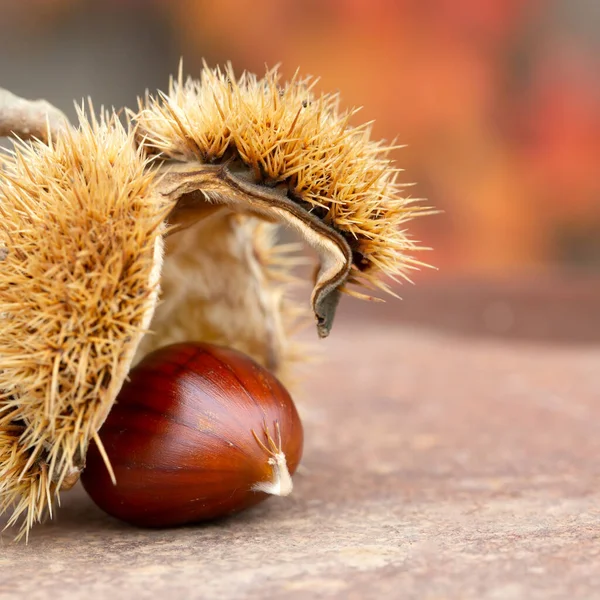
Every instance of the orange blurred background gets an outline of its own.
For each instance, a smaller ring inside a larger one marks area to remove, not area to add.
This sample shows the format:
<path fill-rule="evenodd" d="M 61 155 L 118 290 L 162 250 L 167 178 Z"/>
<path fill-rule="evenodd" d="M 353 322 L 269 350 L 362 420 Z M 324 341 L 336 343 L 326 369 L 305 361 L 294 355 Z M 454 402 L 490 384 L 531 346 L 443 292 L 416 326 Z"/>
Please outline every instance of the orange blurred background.
<path fill-rule="evenodd" d="M 1 22 L 0 85 L 27 97 L 45 97 L 68 112 L 74 100 L 90 95 L 97 105 L 132 105 L 145 89 L 165 88 L 182 55 L 186 72 L 197 75 L 204 57 L 211 66 L 231 60 L 237 73 L 247 69 L 260 73 L 279 62 L 285 78 L 299 68 L 302 74 L 320 76 L 320 89 L 341 91 L 344 106 L 364 106 L 355 122 L 375 119 L 374 135 L 408 145 L 394 154 L 398 165 L 406 169 L 405 180 L 418 182 L 411 192 L 444 211 L 440 215 L 424 218 L 411 228 L 416 237 L 435 250 L 423 258 L 449 273 L 509 274 L 568 267 L 573 270 L 600 270 L 600 6 L 599 0 L 219 0 L 144 1 L 0 0 Z M 419 277 L 435 277 L 434 271 Z"/>

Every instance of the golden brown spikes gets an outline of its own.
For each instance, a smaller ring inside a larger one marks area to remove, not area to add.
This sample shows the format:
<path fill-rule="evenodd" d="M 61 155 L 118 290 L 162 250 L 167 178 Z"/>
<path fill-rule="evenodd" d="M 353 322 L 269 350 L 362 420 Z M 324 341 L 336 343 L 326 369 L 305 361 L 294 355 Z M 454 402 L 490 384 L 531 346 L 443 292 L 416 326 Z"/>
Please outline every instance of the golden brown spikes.
<path fill-rule="evenodd" d="M 405 196 L 388 156 L 392 147 L 370 139 L 370 124 L 351 128 L 350 121 L 356 111 L 340 111 L 338 95 L 313 93 L 314 80 L 297 77 L 282 85 L 275 69 L 260 79 L 247 73 L 236 79 L 230 66 L 223 71 L 204 68 L 200 80 L 172 81 L 168 93 L 146 98 L 134 116 L 134 134 L 113 116 L 89 119 L 79 110 L 79 128 L 53 128 L 53 140 L 16 143 L 14 152 L 0 157 L 0 512 L 12 509 L 11 524 L 24 517 L 24 533 L 50 509 L 54 498 L 75 481 L 88 445 L 105 418 L 132 363 L 153 348 L 175 341 L 200 340 L 224 344 L 246 352 L 289 382 L 291 364 L 308 353 L 289 341 L 290 334 L 305 312 L 288 298 L 294 249 L 275 246 L 275 221 L 289 224 L 314 248 L 319 256 L 311 302 L 320 336 L 328 335 L 341 292 L 363 299 L 373 298 L 349 286 L 392 293 L 387 279 L 408 278 L 409 271 L 423 265 L 411 255 L 418 247 L 403 229 L 405 222 L 429 211 Z M 162 286 L 161 303 L 157 305 L 159 279 Z"/>
<path fill-rule="evenodd" d="M 339 96 L 329 94 L 315 95 L 312 91 L 314 80 L 295 77 L 287 84 L 281 84 L 276 70 L 268 71 L 262 80 L 246 72 L 237 80 L 231 68 L 211 70 L 205 66 L 199 80 L 188 79 L 184 83 L 181 70 L 177 81 L 171 80 L 168 94 L 160 94 L 158 98 L 147 97 L 135 119 L 138 126 L 138 139 L 149 153 L 161 153 L 163 158 L 190 163 L 212 164 L 234 160 L 240 161 L 250 169 L 252 182 L 266 187 L 283 186 L 288 197 L 296 202 L 343 236 L 351 248 L 353 262 L 360 272 L 376 276 L 368 279 L 373 284 L 386 291 L 385 277 L 398 275 L 405 278 L 409 270 L 422 264 L 409 255 L 419 248 L 400 226 L 414 217 L 429 210 L 415 204 L 416 200 L 404 198 L 401 193 L 404 186 L 397 182 L 397 169 L 393 168 L 388 158 L 391 146 L 370 140 L 370 124 L 352 128 L 349 122 L 355 111 L 339 111 Z"/>
<path fill-rule="evenodd" d="M 0 179 L 0 435 L 0 513 L 12 507 L 11 524 L 23 513 L 25 530 L 41 518 L 64 481 L 80 467 L 89 440 L 100 427 L 127 372 L 134 351 L 147 326 L 155 304 L 162 253 L 161 229 L 166 212 L 165 201 L 153 192 L 154 171 L 133 144 L 131 133 L 112 115 L 90 122 L 80 110 L 80 125 L 49 142 L 17 143 L 13 152 L 3 157 Z"/>

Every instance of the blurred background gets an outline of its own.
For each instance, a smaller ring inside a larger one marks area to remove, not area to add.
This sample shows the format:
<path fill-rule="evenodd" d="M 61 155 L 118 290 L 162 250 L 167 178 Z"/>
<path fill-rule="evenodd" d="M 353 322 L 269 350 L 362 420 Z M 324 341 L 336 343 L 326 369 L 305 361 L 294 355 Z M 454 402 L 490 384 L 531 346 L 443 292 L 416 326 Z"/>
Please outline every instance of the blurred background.
<path fill-rule="evenodd" d="M 203 58 L 212 66 L 231 61 L 239 74 L 245 69 L 260 73 L 279 62 L 285 78 L 299 68 L 302 74 L 320 76 L 319 89 L 340 91 L 345 107 L 364 106 L 355 122 L 375 119 L 374 135 L 408 145 L 394 154 L 398 165 L 406 169 L 405 180 L 417 182 L 412 195 L 424 197 L 443 213 L 414 223 L 410 231 L 433 251 L 422 257 L 440 269 L 417 274 L 418 283 L 482 280 L 520 282 L 538 299 L 551 297 L 560 304 L 596 289 L 600 266 L 600 8 L 599 0 L 235 0 L 26 0 L 0 0 L 2 52 L 0 56 L 0 86 L 27 97 L 44 97 L 73 116 L 72 101 L 91 95 L 96 105 L 133 105 L 145 89 L 165 89 L 182 55 L 186 73 L 198 74 Z M 492 329 L 510 330 L 515 319 L 500 301 L 488 319 Z M 547 274 L 558 272 L 565 278 L 558 283 Z M 581 336 L 591 334 L 583 324 Z M 413 310 L 428 312 L 423 305 Z"/>

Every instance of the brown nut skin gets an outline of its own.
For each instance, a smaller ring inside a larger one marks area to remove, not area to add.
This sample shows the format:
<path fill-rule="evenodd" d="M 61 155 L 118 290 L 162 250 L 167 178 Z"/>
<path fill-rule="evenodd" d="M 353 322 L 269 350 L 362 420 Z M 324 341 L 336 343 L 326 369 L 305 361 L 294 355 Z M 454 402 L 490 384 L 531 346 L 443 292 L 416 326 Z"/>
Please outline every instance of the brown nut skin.
<path fill-rule="evenodd" d="M 284 454 L 290 475 L 294 473 L 301 458 L 303 443 L 303 429 L 294 403 L 283 385 L 267 370 L 245 355 L 234 350 L 203 343 L 180 343 L 162 348 L 148 355 L 132 370 L 99 434 L 116 478 L 114 486 L 97 445 L 91 442 L 81 480 L 84 487 L 96 504 L 109 514 L 134 525 L 149 527 L 168 527 L 223 517 L 259 503 L 268 497 L 267 493 L 253 489 L 257 483 L 273 481 L 275 474 L 275 457 Z"/>

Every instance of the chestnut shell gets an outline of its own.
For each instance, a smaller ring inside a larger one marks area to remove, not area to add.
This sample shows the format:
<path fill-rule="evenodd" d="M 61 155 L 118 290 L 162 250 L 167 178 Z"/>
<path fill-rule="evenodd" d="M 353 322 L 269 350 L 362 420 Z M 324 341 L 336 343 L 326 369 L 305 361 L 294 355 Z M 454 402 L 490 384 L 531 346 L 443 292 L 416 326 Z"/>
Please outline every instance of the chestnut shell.
<path fill-rule="evenodd" d="M 269 460 L 269 440 L 280 441 L 290 475 L 295 472 L 302 454 L 303 434 L 301 422 L 291 397 L 274 375 L 245 355 L 234 350 L 203 343 L 181 343 L 164 347 L 148 355 L 132 370 L 99 434 L 116 478 L 114 486 L 96 443 L 90 445 L 81 479 L 83 486 L 98 506 L 111 515 L 132 524 L 149 527 L 174 526 L 226 516 L 261 502 L 269 495 L 252 489 L 255 484 L 273 480 L 273 467 Z"/>

